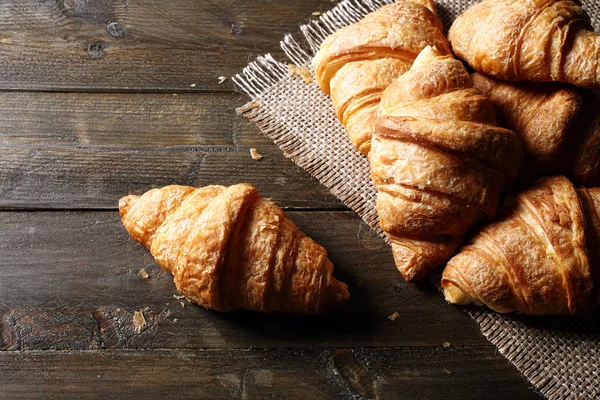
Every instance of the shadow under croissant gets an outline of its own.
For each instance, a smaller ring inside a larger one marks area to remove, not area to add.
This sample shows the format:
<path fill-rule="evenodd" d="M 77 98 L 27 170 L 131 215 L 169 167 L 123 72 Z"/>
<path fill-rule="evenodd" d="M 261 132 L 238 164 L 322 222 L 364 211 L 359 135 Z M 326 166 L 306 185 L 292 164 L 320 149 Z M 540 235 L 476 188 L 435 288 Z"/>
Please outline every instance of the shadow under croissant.
<path fill-rule="evenodd" d="M 354 278 L 339 268 L 335 272 L 335 277 L 348 284 L 351 295 L 350 300 L 341 307 L 326 314 L 306 316 L 284 313 L 263 314 L 245 310 L 238 310 L 227 313 L 219 314 L 219 317 L 241 327 L 245 330 L 256 332 L 268 336 L 282 338 L 303 340 L 328 339 L 339 341 L 340 335 L 345 337 L 368 336 L 373 334 L 373 329 L 377 324 L 377 320 L 381 318 L 367 288 Z"/>
<path fill-rule="evenodd" d="M 514 312 L 506 314 L 498 313 L 483 306 L 470 305 L 462 306 L 456 306 L 468 313 L 479 313 L 483 311 L 504 317 L 509 320 L 521 324 L 525 327 L 556 334 L 575 334 L 582 335 L 582 339 L 588 338 L 595 340 L 600 336 L 600 307 L 589 313 L 582 315 L 527 315 Z"/>
<path fill-rule="evenodd" d="M 596 310 L 588 314 L 576 316 L 572 315 L 554 316 L 530 316 L 519 314 L 512 314 L 510 318 L 529 327 L 541 330 L 546 330 L 554 332 L 574 333 L 587 336 L 587 335 L 599 337 L 600 333 L 600 308 L 596 308 Z"/>

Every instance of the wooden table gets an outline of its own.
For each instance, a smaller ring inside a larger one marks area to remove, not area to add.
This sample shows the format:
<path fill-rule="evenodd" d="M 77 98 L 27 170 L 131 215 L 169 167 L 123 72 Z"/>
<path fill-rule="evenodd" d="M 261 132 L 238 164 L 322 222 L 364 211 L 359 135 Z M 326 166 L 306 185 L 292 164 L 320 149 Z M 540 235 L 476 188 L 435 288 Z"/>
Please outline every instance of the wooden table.
<path fill-rule="evenodd" d="M 231 77 L 258 55 L 271 51 L 280 58 L 279 39 L 319 10 L 325 11 L 335 4 L 328 0 L 145 0 L 3 0 L 0 4 L 0 207 L 0 316 L 0 398 L 293 398 L 306 399 L 371 397 L 425 399 L 540 398 L 520 374 L 479 332 L 478 328 L 460 308 L 448 306 L 435 288 L 406 285 L 395 270 L 390 250 L 359 218 L 284 156 L 279 149 L 234 110 L 248 99 L 235 91 L 230 79 L 220 84 L 218 76 Z M 308 318 L 238 312 L 221 315 L 176 299 L 172 278 L 160 270 L 147 250 L 131 240 L 122 226 L 115 206 L 121 196 L 168 184 L 203 185 L 249 182 L 287 211 L 293 221 L 328 249 L 339 277 L 349 283 L 353 298 L 346 308 L 329 316 Z M 138 335 L 132 323 L 133 313 L 142 310 L 149 325 Z M 254 146 L 265 158 L 254 161 L 248 152 Z M 393 322 L 387 317 L 397 311 L 400 317 Z M 142 267 L 150 274 L 145 280 L 139 272 Z"/>

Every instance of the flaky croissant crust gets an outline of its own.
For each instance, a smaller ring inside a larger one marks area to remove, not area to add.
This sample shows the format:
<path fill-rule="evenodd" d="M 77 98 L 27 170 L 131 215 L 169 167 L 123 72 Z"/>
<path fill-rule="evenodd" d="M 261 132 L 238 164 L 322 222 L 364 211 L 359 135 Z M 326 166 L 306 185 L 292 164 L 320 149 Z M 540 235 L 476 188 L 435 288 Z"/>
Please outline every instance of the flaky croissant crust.
<path fill-rule="evenodd" d="M 600 259 L 598 252 L 600 233 L 600 222 L 598 215 L 600 208 L 600 189 L 577 189 L 567 178 L 560 176 L 541 179 L 537 184 L 506 203 L 502 218 L 486 227 L 473 238 L 470 244 L 448 262 L 442 279 L 446 300 L 456 304 L 482 304 L 499 312 L 509 312 L 516 311 L 527 314 L 579 314 L 592 310 L 595 304 L 595 291 L 599 282 Z"/>
<path fill-rule="evenodd" d="M 500 124 L 512 130 L 520 137 L 525 155 L 520 180 L 525 183 L 541 176 L 555 174 L 565 175 L 576 183 L 586 186 L 600 186 L 600 111 L 600 98 L 595 91 L 560 83 L 514 82 L 502 81 L 476 72 L 472 77 L 476 87 L 487 96 L 493 104 Z"/>
<path fill-rule="evenodd" d="M 470 8 L 456 19 L 449 31 L 448 37 L 452 45 L 452 49 L 456 56 L 466 61 L 477 71 L 503 79 L 515 81 L 522 80 L 568 82 L 579 86 L 600 89 L 600 35 L 593 32 L 589 16 L 585 13 L 578 0 L 485 0 Z"/>
<path fill-rule="evenodd" d="M 132 195 L 122 198 L 118 204 L 123 223 L 132 238 L 148 247 L 160 266 L 174 275 L 176 288 L 190 300 L 207 308 L 219 311 L 229 311 L 241 308 L 261 312 L 281 311 L 302 314 L 314 314 L 326 312 L 339 306 L 349 298 L 347 286 L 332 276 L 333 267 L 324 248 L 302 233 L 277 206 L 268 200 L 262 199 L 254 188 L 246 183 L 228 187 L 210 186 L 197 189 L 185 186 L 169 186 L 149 191 L 140 197 Z"/>
<path fill-rule="evenodd" d="M 433 2 L 426 0 L 417 0 L 413 1 L 399 0 L 393 4 L 387 5 L 369 14 L 358 22 L 343 28 L 330 35 L 322 44 L 312 63 L 315 68 L 316 77 L 321 88 L 326 94 L 330 94 L 330 82 L 337 71 L 349 61 L 371 60 L 389 57 L 406 60 L 410 65 L 418 53 L 427 45 L 434 45 L 447 54 L 450 50 L 444 36 L 440 34 L 443 28 L 438 16 Z"/>
<path fill-rule="evenodd" d="M 343 28 L 329 36 L 322 44 L 313 61 L 317 82 L 325 93 L 330 95 L 338 118 L 345 127 L 352 142 L 361 153 L 368 154 L 370 147 L 370 140 L 378 109 L 381 93 L 391 82 L 394 78 L 406 72 L 419 52 L 427 45 L 434 45 L 446 54 L 450 53 L 449 45 L 443 34 L 442 25 L 432 0 L 398 0 L 396 3 L 384 6 L 356 23 Z"/>
<path fill-rule="evenodd" d="M 463 64 L 449 56 L 445 56 L 428 46 L 420 54 L 409 71 L 394 81 L 383 93 L 380 109 L 381 116 L 376 123 L 369 159 L 372 179 L 377 190 L 377 208 L 381 226 L 391 239 L 397 267 L 407 280 L 421 281 L 432 271 L 449 259 L 460 244 L 462 236 L 485 215 L 494 216 L 503 189 L 518 174 L 522 153 L 519 140 L 512 131 L 496 126 L 493 106 L 475 87 Z"/>

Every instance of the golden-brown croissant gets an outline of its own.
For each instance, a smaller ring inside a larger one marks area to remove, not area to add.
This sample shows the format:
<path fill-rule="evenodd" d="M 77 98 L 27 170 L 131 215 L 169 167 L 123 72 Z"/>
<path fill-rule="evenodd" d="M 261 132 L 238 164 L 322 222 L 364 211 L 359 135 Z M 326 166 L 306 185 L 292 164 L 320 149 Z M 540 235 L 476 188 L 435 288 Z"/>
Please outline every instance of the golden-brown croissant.
<path fill-rule="evenodd" d="M 499 124 L 514 131 L 520 138 L 523 146 L 524 160 L 521 176 L 521 181 L 529 181 L 544 175 L 561 174 L 584 186 L 600 186 L 600 102 L 596 93 L 590 90 L 559 83 L 510 82 L 498 80 L 476 72 L 472 77 L 476 87 L 487 96 L 494 105 Z"/>
<path fill-rule="evenodd" d="M 301 232 L 276 205 L 260 196 L 256 189 L 246 183 L 227 187 L 209 186 L 198 189 L 186 186 L 168 186 L 150 191 L 141 196 L 130 195 L 122 198 L 118 204 L 123 223 L 132 238 L 146 246 L 151 252 L 160 266 L 173 274 L 177 290 L 190 300 L 207 308 L 223 312 L 238 309 L 266 312 L 278 311 L 305 314 L 324 313 L 339 306 L 349 298 L 347 285 L 332 277 L 333 266 L 325 249 Z"/>
<path fill-rule="evenodd" d="M 313 60 L 317 82 L 325 93 L 331 96 L 338 118 L 345 127 L 354 146 L 363 154 L 368 154 L 373 126 L 376 119 L 381 93 L 391 82 L 394 78 L 407 71 L 419 52 L 427 45 L 435 45 L 442 53 L 450 54 L 450 47 L 443 33 L 442 24 L 437 14 L 434 2 L 430 0 L 398 0 L 393 4 L 387 5 L 369 14 L 361 21 L 341 29 L 327 38 Z"/>
<path fill-rule="evenodd" d="M 512 131 L 496 126 L 493 106 L 474 86 L 470 76 L 460 61 L 427 47 L 419 55 L 409 71 L 395 80 L 382 94 L 381 115 L 376 124 L 369 156 L 372 179 L 377 190 L 377 208 L 381 226 L 391 239 L 396 265 L 406 280 L 422 281 L 432 270 L 446 262 L 454 254 L 466 232 L 485 215 L 494 216 L 502 191 L 518 174 L 522 159 L 520 140 Z"/>
<path fill-rule="evenodd" d="M 503 209 L 502 218 L 486 227 L 473 238 L 469 245 L 449 261 L 442 278 L 446 298 L 450 303 L 484 305 L 501 313 L 516 311 L 527 314 L 579 314 L 592 310 L 595 305 L 595 291 L 600 281 L 600 189 L 577 189 L 567 178 L 559 176 L 542 179 L 529 189 L 508 200 Z"/>
<path fill-rule="evenodd" d="M 579 86 L 600 89 L 600 35 L 593 32 L 589 16 L 584 12 L 578 0 L 485 0 L 470 8 L 456 19 L 449 31 L 449 38 L 454 54 L 466 61 L 476 70 L 492 76 L 507 80 L 555 81 L 566 82 Z"/>

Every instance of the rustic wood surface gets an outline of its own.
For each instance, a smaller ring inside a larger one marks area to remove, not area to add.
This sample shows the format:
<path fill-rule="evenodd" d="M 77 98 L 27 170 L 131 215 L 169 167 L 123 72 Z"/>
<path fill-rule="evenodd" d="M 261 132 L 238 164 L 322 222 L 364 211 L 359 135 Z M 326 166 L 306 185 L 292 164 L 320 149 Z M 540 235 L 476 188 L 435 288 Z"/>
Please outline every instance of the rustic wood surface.
<path fill-rule="evenodd" d="M 234 112 L 247 98 L 234 92 L 230 78 L 220 85 L 218 76 L 232 76 L 258 55 L 270 52 L 281 58 L 278 42 L 286 31 L 294 31 L 316 11 L 326 11 L 336 4 L 328 0 L 145 0 L 5 0 L 0 3 L 0 205 L 0 381 L 0 398 L 304 398 L 439 398 L 443 399 L 540 398 L 526 380 L 489 344 L 463 310 L 446 304 L 434 287 L 407 285 L 395 270 L 389 248 L 359 218 L 290 161 L 253 126 Z M 327 316 L 305 318 L 287 315 L 258 315 L 243 311 L 221 315 L 177 299 L 171 276 L 161 271 L 146 250 L 128 237 L 115 210 L 119 197 L 167 184 L 232 184 L 249 182 L 287 211 L 292 220 L 328 249 L 338 277 L 349 283 L 352 299 L 342 310 Z M 131 321 L 135 311 L 142 311 L 148 324 L 138 335 Z M 265 158 L 253 161 L 248 150 L 255 147 Z M 394 311 L 400 316 L 394 321 L 387 319 Z M 143 279 L 140 268 L 150 275 Z"/>

